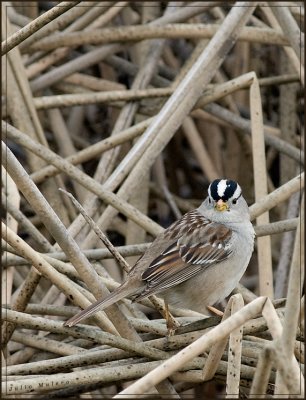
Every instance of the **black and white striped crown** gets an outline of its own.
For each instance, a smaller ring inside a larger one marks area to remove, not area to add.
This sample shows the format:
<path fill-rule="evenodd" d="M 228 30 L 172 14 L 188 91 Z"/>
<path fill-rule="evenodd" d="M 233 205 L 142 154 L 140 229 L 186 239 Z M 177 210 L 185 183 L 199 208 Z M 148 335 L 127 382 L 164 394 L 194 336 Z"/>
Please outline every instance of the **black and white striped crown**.
<path fill-rule="evenodd" d="M 208 192 L 209 196 L 214 200 L 217 201 L 221 199 L 224 201 L 227 201 L 232 198 L 233 199 L 238 199 L 241 195 L 242 191 L 241 188 L 238 183 L 232 180 L 224 179 L 216 179 L 209 185 Z"/>

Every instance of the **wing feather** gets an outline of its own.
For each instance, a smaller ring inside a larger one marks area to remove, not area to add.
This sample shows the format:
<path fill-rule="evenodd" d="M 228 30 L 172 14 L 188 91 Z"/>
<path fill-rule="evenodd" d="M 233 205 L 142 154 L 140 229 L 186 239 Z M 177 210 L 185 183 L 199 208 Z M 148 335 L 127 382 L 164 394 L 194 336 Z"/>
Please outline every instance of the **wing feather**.
<path fill-rule="evenodd" d="M 146 282 L 146 286 L 142 293 L 137 296 L 136 300 L 139 300 L 150 295 L 164 290 L 181 283 L 201 272 L 204 269 L 227 258 L 231 254 L 229 243 L 232 233 L 230 229 L 221 224 L 211 222 L 196 210 L 186 214 L 178 221 L 168 228 L 165 232 L 164 239 L 169 242 L 169 246 L 159 255 L 152 261 L 142 275 L 142 279 Z"/>

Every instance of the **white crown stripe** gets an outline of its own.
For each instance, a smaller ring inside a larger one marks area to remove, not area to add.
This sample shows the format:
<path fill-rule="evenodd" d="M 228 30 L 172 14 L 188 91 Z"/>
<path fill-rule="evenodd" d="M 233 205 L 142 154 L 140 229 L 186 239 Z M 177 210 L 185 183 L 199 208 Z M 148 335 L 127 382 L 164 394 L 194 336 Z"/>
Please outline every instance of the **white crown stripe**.
<path fill-rule="evenodd" d="M 223 197 L 226 189 L 227 187 L 227 181 L 223 179 L 222 181 L 221 179 L 217 186 L 217 192 L 219 196 L 219 197 Z"/>

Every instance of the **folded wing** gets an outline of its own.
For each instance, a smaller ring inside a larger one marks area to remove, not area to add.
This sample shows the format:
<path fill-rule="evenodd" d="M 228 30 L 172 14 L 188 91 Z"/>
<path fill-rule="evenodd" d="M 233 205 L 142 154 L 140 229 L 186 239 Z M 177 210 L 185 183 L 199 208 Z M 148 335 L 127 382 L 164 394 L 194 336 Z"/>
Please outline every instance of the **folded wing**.
<path fill-rule="evenodd" d="M 219 262 L 229 257 L 231 253 L 229 243 L 232 235 L 232 231 L 224 225 L 212 222 L 199 213 L 196 209 L 186 214 L 178 221 L 168 228 L 165 233 L 164 239 L 169 242 L 169 246 L 160 254 L 154 259 L 142 275 L 142 279 L 146 282 L 146 287 L 134 300 L 139 300 L 150 295 L 164 290 L 179 284 L 196 275 L 211 265 Z"/>

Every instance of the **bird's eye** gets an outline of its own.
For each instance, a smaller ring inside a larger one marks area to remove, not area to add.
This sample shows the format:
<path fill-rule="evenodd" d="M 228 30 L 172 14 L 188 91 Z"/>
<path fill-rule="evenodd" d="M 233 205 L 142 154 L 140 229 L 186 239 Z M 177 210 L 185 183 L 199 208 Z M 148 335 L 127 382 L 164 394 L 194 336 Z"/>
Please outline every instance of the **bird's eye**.
<path fill-rule="evenodd" d="M 238 203 L 237 202 L 237 199 L 233 199 L 232 202 L 234 204 Z"/>

